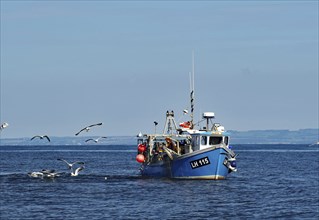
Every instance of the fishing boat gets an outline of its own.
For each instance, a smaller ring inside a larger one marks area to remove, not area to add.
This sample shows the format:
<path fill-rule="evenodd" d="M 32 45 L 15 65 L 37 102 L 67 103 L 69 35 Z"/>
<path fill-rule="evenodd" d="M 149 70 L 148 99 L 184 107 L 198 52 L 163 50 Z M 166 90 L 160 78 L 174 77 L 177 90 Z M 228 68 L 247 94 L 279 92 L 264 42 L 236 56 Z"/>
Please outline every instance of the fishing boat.
<path fill-rule="evenodd" d="M 236 164 L 236 155 L 229 144 L 229 135 L 223 126 L 218 123 L 212 123 L 216 115 L 212 112 L 204 112 L 202 115 L 205 126 L 200 127 L 200 123 L 194 123 L 194 67 L 191 77 L 191 91 L 190 95 L 191 105 L 191 109 L 190 120 L 176 124 L 174 111 L 166 111 L 166 120 L 163 133 L 147 134 L 139 134 L 137 140 L 137 147 L 138 153 L 136 157 L 137 162 L 141 163 L 140 172 L 142 176 L 149 177 L 164 177 L 178 179 L 209 179 L 216 180 L 225 179 L 228 174 L 237 171 Z M 184 114 L 189 113 L 185 109 Z M 154 122 L 156 128 L 157 122 Z"/>

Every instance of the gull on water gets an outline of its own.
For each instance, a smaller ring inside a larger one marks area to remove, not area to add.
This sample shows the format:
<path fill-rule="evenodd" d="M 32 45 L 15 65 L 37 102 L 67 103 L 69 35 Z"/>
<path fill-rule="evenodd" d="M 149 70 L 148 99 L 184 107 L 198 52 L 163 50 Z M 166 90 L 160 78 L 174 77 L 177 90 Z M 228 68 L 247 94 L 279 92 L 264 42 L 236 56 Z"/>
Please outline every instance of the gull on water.
<path fill-rule="evenodd" d="M 85 142 L 91 141 L 95 141 L 93 142 L 98 143 L 100 139 L 104 138 L 108 138 L 104 136 L 102 137 L 100 137 L 96 139 L 92 139 L 92 138 L 86 140 Z"/>
<path fill-rule="evenodd" d="M 28 174 L 30 177 L 39 178 L 54 178 L 60 175 L 58 174 L 60 173 L 55 172 L 55 170 L 42 169 L 44 170 L 40 171 L 37 171 L 28 173 Z"/>
<path fill-rule="evenodd" d="M 79 172 L 85 168 L 84 166 L 81 166 L 74 170 L 73 166 L 76 164 L 84 165 L 85 163 L 80 161 L 76 161 L 72 163 L 70 163 L 67 161 L 63 159 L 59 159 L 61 158 L 57 159 L 57 160 L 65 162 L 67 164 L 69 171 L 70 169 L 71 175 L 72 176 L 77 176 Z"/>
<path fill-rule="evenodd" d="M 93 124 L 86 127 L 80 130 L 80 131 L 75 134 L 77 136 L 78 135 L 83 131 L 89 132 L 88 131 L 92 128 L 90 127 L 99 126 L 103 124 L 101 123 L 96 123 L 98 124 Z"/>
<path fill-rule="evenodd" d="M 36 138 L 44 139 L 45 137 L 50 143 L 50 138 L 46 135 L 37 135 L 31 138 L 31 140 L 32 140 Z"/>

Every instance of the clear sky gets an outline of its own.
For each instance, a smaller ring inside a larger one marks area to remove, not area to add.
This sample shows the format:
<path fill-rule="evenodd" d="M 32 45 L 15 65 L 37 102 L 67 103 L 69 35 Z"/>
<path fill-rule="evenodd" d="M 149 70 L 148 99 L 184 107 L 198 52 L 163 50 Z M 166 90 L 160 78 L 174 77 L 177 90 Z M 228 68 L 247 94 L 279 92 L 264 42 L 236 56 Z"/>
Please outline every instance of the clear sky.
<path fill-rule="evenodd" d="M 72 136 L 81 128 L 92 123 L 103 122 L 103 126 L 90 131 L 89 135 L 135 135 L 140 132 L 154 132 L 154 121 L 159 121 L 158 130 L 163 128 L 166 110 L 175 110 L 176 119 L 184 120 L 182 110 L 189 107 L 189 73 L 192 69 L 192 50 L 195 54 L 195 115 L 197 122 L 202 111 L 215 111 L 216 121 L 222 123 L 226 129 L 244 131 L 250 130 L 318 128 L 318 1 L 119 1 L 1 1 L 1 90 L 0 123 L 9 122 L 9 127 L 2 131 L 1 138 L 18 137 L 28 137 L 38 134 L 47 134 L 51 136 Z"/>

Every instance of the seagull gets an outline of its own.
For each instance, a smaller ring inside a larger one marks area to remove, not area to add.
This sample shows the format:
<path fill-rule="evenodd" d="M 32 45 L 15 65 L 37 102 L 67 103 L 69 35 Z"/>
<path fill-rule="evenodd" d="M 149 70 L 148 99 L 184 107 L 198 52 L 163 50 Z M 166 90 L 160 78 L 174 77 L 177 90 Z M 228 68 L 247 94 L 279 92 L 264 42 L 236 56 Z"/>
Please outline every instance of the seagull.
<path fill-rule="evenodd" d="M 0 127 L 0 131 L 9 126 L 10 125 L 6 122 L 4 122 Z"/>
<path fill-rule="evenodd" d="M 143 135 L 140 131 L 139 134 L 138 133 L 137 137 L 142 137 Z"/>
<path fill-rule="evenodd" d="M 54 178 L 55 177 L 60 175 L 56 172 L 54 171 L 56 170 L 51 170 L 43 169 L 41 172 L 43 173 L 44 177 L 50 178 Z"/>
<path fill-rule="evenodd" d="M 186 109 L 183 110 L 184 115 L 187 114 L 188 114 L 188 110 Z"/>
<path fill-rule="evenodd" d="M 102 137 L 100 137 L 96 139 L 92 139 L 91 137 L 91 139 L 87 139 L 85 142 L 91 141 L 95 141 L 93 142 L 98 143 L 99 140 L 103 138 L 108 138 L 104 136 Z"/>
<path fill-rule="evenodd" d="M 37 177 L 42 178 L 54 178 L 60 175 L 54 170 L 43 169 L 42 171 L 38 171 L 29 173 L 28 174 L 30 177 L 39 178 Z"/>
<path fill-rule="evenodd" d="M 43 177 L 43 173 L 41 172 L 37 171 L 35 172 L 31 172 L 27 174 L 31 177 L 41 177 L 42 178 Z"/>
<path fill-rule="evenodd" d="M 86 127 L 82 129 L 74 135 L 78 136 L 76 135 L 78 135 L 83 131 L 89 132 L 87 131 L 89 131 L 91 127 L 95 126 L 99 126 L 103 124 L 101 123 L 96 123 L 98 124 L 93 124 Z"/>
<path fill-rule="evenodd" d="M 73 169 L 73 165 L 77 164 L 84 165 L 85 163 L 80 161 L 76 161 L 72 163 L 70 163 L 67 161 L 63 159 L 59 159 L 61 158 L 57 159 L 57 160 L 65 162 L 68 166 L 68 169 L 72 170 Z"/>
<path fill-rule="evenodd" d="M 41 139 L 46 138 L 50 143 L 50 138 L 46 135 L 41 135 L 43 136 L 37 135 L 31 138 L 31 140 L 32 140 L 36 138 L 40 138 Z"/>
<path fill-rule="evenodd" d="M 158 124 L 158 122 L 156 121 L 154 121 L 155 127 L 155 134 L 156 132 L 156 127 Z"/>
<path fill-rule="evenodd" d="M 79 172 L 85 168 L 85 166 L 81 166 L 79 167 L 73 172 L 71 172 L 71 176 L 78 176 Z"/>
<path fill-rule="evenodd" d="M 84 169 L 84 166 L 82 166 L 78 167 L 74 172 L 73 167 L 75 164 L 79 164 L 84 165 L 84 162 L 78 161 L 71 163 L 70 163 L 63 159 L 58 159 L 56 160 L 63 161 L 68 165 L 68 170 L 69 168 L 71 172 L 71 176 L 77 176 L 80 171 Z"/>

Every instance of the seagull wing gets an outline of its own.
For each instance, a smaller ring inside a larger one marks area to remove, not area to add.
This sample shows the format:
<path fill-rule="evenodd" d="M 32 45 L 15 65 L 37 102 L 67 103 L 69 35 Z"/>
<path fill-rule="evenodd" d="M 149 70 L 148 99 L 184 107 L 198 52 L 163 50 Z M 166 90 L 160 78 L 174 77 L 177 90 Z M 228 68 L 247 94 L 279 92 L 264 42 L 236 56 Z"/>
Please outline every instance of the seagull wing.
<path fill-rule="evenodd" d="M 84 142 L 93 141 L 94 141 L 94 139 L 88 139 Z"/>
<path fill-rule="evenodd" d="M 57 159 L 57 160 L 65 162 L 68 166 L 69 170 L 70 169 L 72 168 L 72 164 L 63 159 L 59 159 L 61 158 Z"/>
<path fill-rule="evenodd" d="M 42 136 L 45 138 L 50 142 L 50 138 L 46 135 Z"/>
<path fill-rule="evenodd" d="M 104 139 L 108 138 L 104 136 L 100 137 L 96 140 L 99 141 L 101 139 L 106 138 Z"/>
<path fill-rule="evenodd" d="M 80 171 L 84 169 L 84 166 L 81 166 L 79 167 L 75 170 L 74 175 L 77 176 Z"/>
<path fill-rule="evenodd" d="M 54 168 L 53 170 L 43 169 L 41 172 L 44 174 L 54 173 L 55 172 Z"/>
<path fill-rule="evenodd" d="M 41 136 L 37 135 L 33 137 L 29 140 L 32 140 L 36 138 L 43 138 Z"/>
<path fill-rule="evenodd" d="M 77 164 L 84 165 L 85 163 L 81 161 L 76 161 L 71 164 L 73 166 L 75 164 Z"/>
<path fill-rule="evenodd" d="M 80 131 L 75 134 L 77 136 L 78 135 L 83 131 L 87 129 L 87 127 L 84 128 L 80 130 Z"/>
<path fill-rule="evenodd" d="M 88 127 L 99 126 L 103 124 L 101 123 L 96 123 L 98 124 L 93 124 L 88 126 Z"/>

